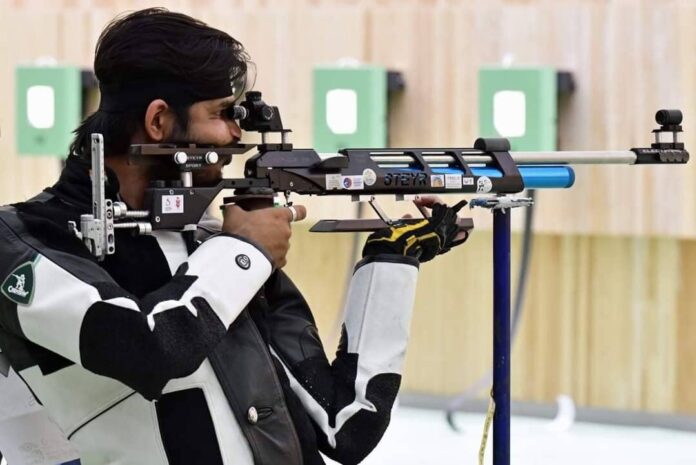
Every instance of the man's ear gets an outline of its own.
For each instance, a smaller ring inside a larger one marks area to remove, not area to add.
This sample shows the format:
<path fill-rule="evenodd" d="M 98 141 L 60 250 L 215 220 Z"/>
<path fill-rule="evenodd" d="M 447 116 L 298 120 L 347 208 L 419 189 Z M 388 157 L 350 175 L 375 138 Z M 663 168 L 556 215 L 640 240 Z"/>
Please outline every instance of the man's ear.
<path fill-rule="evenodd" d="M 150 102 L 145 113 L 144 126 L 145 132 L 148 138 L 155 142 L 161 142 L 172 133 L 175 121 L 173 113 L 167 103 L 161 99 L 157 99 Z"/>

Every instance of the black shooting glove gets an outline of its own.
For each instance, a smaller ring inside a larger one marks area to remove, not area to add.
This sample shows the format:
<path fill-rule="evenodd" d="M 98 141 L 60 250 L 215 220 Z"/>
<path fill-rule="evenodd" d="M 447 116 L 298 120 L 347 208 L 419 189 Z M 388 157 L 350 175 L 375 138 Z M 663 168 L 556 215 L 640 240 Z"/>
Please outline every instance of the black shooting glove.
<path fill-rule="evenodd" d="M 380 229 L 369 236 L 363 249 L 363 257 L 371 255 L 384 254 L 395 254 L 415 257 L 422 263 L 431 260 L 437 255 L 447 252 L 453 247 L 462 243 L 467 239 L 468 235 L 455 241 L 459 231 L 457 224 L 457 213 L 467 202 L 463 200 L 451 207 L 441 204 L 433 204 L 431 216 L 415 223 L 408 224 L 399 222 L 387 228 Z"/>

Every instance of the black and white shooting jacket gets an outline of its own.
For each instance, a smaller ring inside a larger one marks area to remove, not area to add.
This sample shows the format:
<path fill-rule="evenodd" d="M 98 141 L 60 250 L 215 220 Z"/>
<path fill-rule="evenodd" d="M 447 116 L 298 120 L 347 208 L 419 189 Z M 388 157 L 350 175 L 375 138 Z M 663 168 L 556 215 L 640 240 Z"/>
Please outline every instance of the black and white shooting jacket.
<path fill-rule="evenodd" d="M 378 443 L 387 427 L 399 385 L 414 300 L 418 263 L 411 258 L 389 255 L 368 257 L 357 264 L 347 296 L 342 338 L 334 362 L 328 362 L 307 302 L 283 271 L 274 271 L 264 252 L 243 238 L 225 234 L 210 234 L 209 228 L 201 226 L 195 238 L 176 232 L 157 231 L 151 236 L 136 236 L 118 229 L 115 254 L 98 263 L 79 240 L 68 231 L 68 223 L 91 211 L 91 188 L 88 164 L 71 156 L 57 184 L 27 202 L 0 208 L 0 346 L 15 370 L 72 443 L 79 447 L 82 464 L 193 465 L 314 465 L 324 463 L 319 451 L 343 464 L 359 464 Z M 110 172 L 108 197 L 117 199 L 118 181 Z"/>

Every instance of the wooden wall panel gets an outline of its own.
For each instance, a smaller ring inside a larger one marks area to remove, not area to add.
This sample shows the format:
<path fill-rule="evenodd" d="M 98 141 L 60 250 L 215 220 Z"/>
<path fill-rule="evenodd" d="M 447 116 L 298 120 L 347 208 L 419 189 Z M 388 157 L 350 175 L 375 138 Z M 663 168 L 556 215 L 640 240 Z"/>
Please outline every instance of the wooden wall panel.
<path fill-rule="evenodd" d="M 161 2 L 134 0 L 0 0 L 0 204 L 25 198 L 54 181 L 59 169 L 55 159 L 16 157 L 14 146 L 14 67 L 47 55 L 64 62 L 89 67 L 100 30 L 119 12 L 160 4 L 193 15 L 231 33 L 246 45 L 258 68 L 256 88 L 280 108 L 298 146 L 311 145 L 311 69 L 349 56 L 404 72 L 408 89 L 391 101 L 390 137 L 392 146 L 468 146 L 477 138 L 477 69 L 509 59 L 520 65 L 550 65 L 575 73 L 577 92 L 560 102 L 559 143 L 563 149 L 623 149 L 650 143 L 653 112 L 660 107 L 681 107 L 685 112 L 686 147 L 696 146 L 696 27 L 696 2 L 691 0 L 637 1 L 569 0 L 173 0 Z M 681 167 L 580 167 L 574 189 L 540 193 L 536 226 L 538 231 L 525 316 L 512 354 L 515 398 L 549 401 L 559 393 L 570 393 L 583 405 L 696 413 L 696 359 L 693 275 L 696 251 L 696 165 Z M 453 395 L 488 371 L 491 356 L 491 222 L 488 212 L 473 212 L 478 230 L 464 248 L 422 268 L 404 382 L 406 390 Z M 311 236 L 298 225 L 288 270 L 307 295 L 331 354 L 336 341 L 335 323 L 340 308 L 351 251 L 351 236 Z M 345 199 L 300 199 L 309 205 L 311 219 L 354 216 L 355 206 Z M 386 201 L 387 208 L 397 216 L 409 206 Z M 227 170 L 228 176 L 241 173 L 242 157 Z M 513 223 L 518 230 L 523 216 L 516 212 Z"/>
<path fill-rule="evenodd" d="M 696 302 L 696 288 L 690 278 L 696 274 L 696 247 L 692 246 L 680 250 L 681 261 L 677 276 L 672 276 L 671 279 L 686 282 L 680 286 L 677 301 L 677 331 L 673 337 L 679 362 L 676 368 L 676 383 L 674 395 L 674 409 L 678 411 L 693 411 L 696 404 L 696 390 L 693 386 L 696 379 L 696 337 L 694 337 L 694 328 L 696 328 L 696 311 L 694 311 L 694 302 Z"/>
<path fill-rule="evenodd" d="M 15 66 L 29 61 L 28 56 L 33 58 L 56 57 L 59 51 L 58 47 L 60 26 L 60 18 L 57 12 L 37 12 L 4 8 L 0 16 L 0 202 L 16 201 L 30 196 L 36 193 L 37 188 L 51 184 L 57 175 L 60 164 L 55 159 L 41 158 L 18 158 L 15 154 L 14 86 L 15 78 Z M 27 34 L 27 24 L 32 24 L 33 34 Z M 22 48 L 17 47 L 16 43 L 22 43 Z"/>
<path fill-rule="evenodd" d="M 691 146 L 696 140 L 694 84 L 696 61 L 691 52 L 695 37 L 696 4 L 691 1 L 666 0 L 657 9 L 651 1 L 470 1 L 260 0 L 169 0 L 164 6 L 196 15 L 244 41 L 258 67 L 256 86 L 273 102 L 279 105 L 299 147 L 311 144 L 311 68 L 347 57 L 382 64 L 405 73 L 407 91 L 393 100 L 390 126 L 392 146 L 470 145 L 477 136 L 477 69 L 509 59 L 517 65 L 549 65 L 574 72 L 578 84 L 575 94 L 563 102 L 558 139 L 563 149 L 623 149 L 650 143 L 653 112 L 660 107 L 681 107 L 685 112 L 686 143 Z M 576 187 L 566 192 L 541 192 L 538 228 L 548 233 L 613 234 L 651 234 L 696 237 L 696 166 L 681 167 L 579 167 Z M 1 31 L 4 48 L 2 62 L 5 103 L 0 110 L 0 122 L 6 135 L 2 139 L 3 163 L 13 175 L 0 174 L 6 191 L 0 191 L 0 201 L 7 201 L 43 187 L 55 168 L 42 177 L 43 167 L 27 161 L 15 166 L 12 138 L 14 102 L 10 74 L 15 65 L 48 54 L 63 62 L 90 66 L 94 43 L 104 24 L 118 13 L 163 3 L 139 0 L 2 0 L 0 14 L 8 26 Z M 311 217 L 354 214 L 354 208 L 348 203 L 307 198 Z M 484 215 L 476 214 L 481 227 L 490 227 Z"/>
<path fill-rule="evenodd" d="M 692 303 L 696 297 L 696 289 L 693 284 L 696 242 L 666 238 L 650 239 L 603 236 L 564 236 L 540 234 L 535 238 L 528 290 L 518 336 L 512 349 L 513 391 L 515 398 L 533 401 L 553 401 L 558 394 L 570 394 L 580 405 L 666 412 L 696 413 L 696 400 L 692 387 L 695 380 L 693 331 L 696 326 Z M 490 233 L 481 232 L 473 235 L 464 247 L 421 267 L 409 349 L 405 367 L 404 390 L 452 396 L 470 385 L 490 371 L 492 346 L 492 246 Z M 338 317 L 344 282 L 342 275 L 349 263 L 350 236 L 311 235 L 303 229 L 296 232 L 287 271 L 296 281 L 317 313 L 320 332 L 327 341 L 327 353 L 333 353 L 336 341 L 335 322 Z M 513 265 L 518 261 L 520 236 L 513 239 Z M 317 273 L 305 273 L 310 266 Z"/>

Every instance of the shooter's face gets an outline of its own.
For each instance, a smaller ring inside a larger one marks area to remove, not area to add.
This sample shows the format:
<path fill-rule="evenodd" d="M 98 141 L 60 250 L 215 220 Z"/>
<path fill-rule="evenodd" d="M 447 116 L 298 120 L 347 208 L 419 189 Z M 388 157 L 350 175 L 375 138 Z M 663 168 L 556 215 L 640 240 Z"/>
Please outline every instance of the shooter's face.
<path fill-rule="evenodd" d="M 202 144 L 220 146 L 229 145 L 240 140 L 242 131 L 234 120 L 227 118 L 224 110 L 235 102 L 232 96 L 225 98 L 196 102 L 189 108 L 189 119 L 187 131 L 183 131 L 179 128 L 174 128 L 170 141 Z M 222 177 L 222 167 L 230 162 L 230 158 L 221 156 L 219 162 L 213 165 L 208 165 L 206 168 L 194 171 L 194 185 L 203 186 L 216 184 Z"/>

